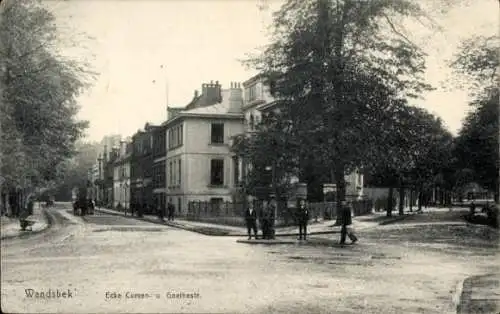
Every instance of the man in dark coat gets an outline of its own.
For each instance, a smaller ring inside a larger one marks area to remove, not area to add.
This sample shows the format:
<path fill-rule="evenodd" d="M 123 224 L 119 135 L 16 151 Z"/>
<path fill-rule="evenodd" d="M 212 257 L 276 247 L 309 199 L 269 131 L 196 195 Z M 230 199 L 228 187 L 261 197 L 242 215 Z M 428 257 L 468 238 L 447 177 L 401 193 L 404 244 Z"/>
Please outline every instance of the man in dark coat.
<path fill-rule="evenodd" d="M 349 206 L 344 201 L 342 202 L 341 215 L 342 226 L 341 231 L 341 238 L 340 243 L 341 245 L 345 244 L 346 236 L 348 236 L 350 240 L 354 243 L 358 240 L 350 226 L 352 225 L 352 221 L 351 210 Z"/>
<path fill-rule="evenodd" d="M 174 220 L 175 208 L 175 207 L 171 201 L 170 200 L 167 206 L 168 214 L 168 219 L 169 221 L 173 221 Z"/>
<path fill-rule="evenodd" d="M 274 239 L 275 235 L 274 224 L 275 220 L 276 200 L 273 198 L 271 198 L 266 207 L 264 213 L 264 217 L 263 221 L 266 227 L 266 239 Z"/>
<path fill-rule="evenodd" d="M 260 222 L 261 220 L 262 238 L 264 239 L 268 239 L 269 229 L 269 227 L 268 208 L 266 204 L 261 210 Z"/>
<path fill-rule="evenodd" d="M 164 221 L 164 205 L 162 205 L 158 204 L 157 211 L 159 218 L 162 221 Z"/>
<path fill-rule="evenodd" d="M 307 232 L 307 225 L 310 218 L 310 216 L 308 208 L 306 204 L 305 200 L 301 200 L 299 206 L 298 210 L 297 221 L 299 225 L 299 240 L 303 240 L 302 239 L 306 240 Z"/>
<path fill-rule="evenodd" d="M 251 238 L 251 234 L 252 228 L 254 233 L 254 238 L 257 239 L 257 227 L 256 223 L 257 215 L 252 202 L 250 202 L 248 207 L 246 211 L 245 212 L 245 220 L 247 228 L 248 236 L 249 241 Z"/>

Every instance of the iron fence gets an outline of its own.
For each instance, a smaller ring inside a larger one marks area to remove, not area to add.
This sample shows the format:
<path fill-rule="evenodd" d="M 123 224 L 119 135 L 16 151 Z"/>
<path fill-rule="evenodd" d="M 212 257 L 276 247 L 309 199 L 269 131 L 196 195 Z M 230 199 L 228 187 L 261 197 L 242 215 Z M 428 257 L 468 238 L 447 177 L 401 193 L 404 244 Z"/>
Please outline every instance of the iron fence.
<path fill-rule="evenodd" d="M 213 203 L 206 201 L 192 201 L 188 203 L 188 210 L 185 217 L 187 220 L 213 223 L 236 226 L 244 226 L 245 203 L 224 202 L 220 203 Z M 337 206 L 336 202 L 309 203 L 310 213 L 310 220 L 316 222 L 326 220 L 335 219 L 337 215 Z M 290 226 L 296 224 L 296 208 L 292 207 L 288 207 L 283 202 L 277 211 L 276 222 L 276 226 Z M 373 204 L 372 200 L 359 200 L 349 202 L 354 216 L 360 216 L 372 213 Z M 262 201 L 258 201 L 253 204 L 259 218 L 261 215 L 263 205 Z"/>

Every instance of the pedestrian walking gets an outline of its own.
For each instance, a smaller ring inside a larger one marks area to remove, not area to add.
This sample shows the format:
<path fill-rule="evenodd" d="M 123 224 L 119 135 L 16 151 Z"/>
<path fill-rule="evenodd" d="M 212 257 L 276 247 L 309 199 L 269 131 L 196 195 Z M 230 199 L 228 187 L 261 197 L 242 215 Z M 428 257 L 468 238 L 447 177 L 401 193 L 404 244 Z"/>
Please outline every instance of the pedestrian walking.
<path fill-rule="evenodd" d="M 250 202 L 248 207 L 246 211 L 245 212 L 245 220 L 247 228 L 248 236 L 249 241 L 251 238 L 251 231 L 253 230 L 255 240 L 256 238 L 257 240 L 257 227 L 256 223 L 257 215 L 255 210 L 254 209 L 253 202 Z"/>
<path fill-rule="evenodd" d="M 299 226 L 299 240 L 306 240 L 307 232 L 307 225 L 310 218 L 308 207 L 305 200 L 301 200 L 299 205 L 298 212 L 298 216 L 297 218 Z"/>
<path fill-rule="evenodd" d="M 341 236 L 340 243 L 341 245 L 345 244 L 346 236 L 348 236 L 351 241 L 351 243 L 355 243 L 358 239 L 354 233 L 354 231 L 351 225 L 352 225 L 352 219 L 350 207 L 343 200 L 341 210 L 341 223 L 342 221 Z"/>
<path fill-rule="evenodd" d="M 174 220 L 175 208 L 175 207 L 171 201 L 172 200 L 170 200 L 167 206 L 168 214 L 168 219 L 169 221 L 173 221 Z"/>
<path fill-rule="evenodd" d="M 164 210 L 163 205 L 158 205 L 157 210 L 158 215 L 160 220 L 163 222 L 164 220 Z"/>

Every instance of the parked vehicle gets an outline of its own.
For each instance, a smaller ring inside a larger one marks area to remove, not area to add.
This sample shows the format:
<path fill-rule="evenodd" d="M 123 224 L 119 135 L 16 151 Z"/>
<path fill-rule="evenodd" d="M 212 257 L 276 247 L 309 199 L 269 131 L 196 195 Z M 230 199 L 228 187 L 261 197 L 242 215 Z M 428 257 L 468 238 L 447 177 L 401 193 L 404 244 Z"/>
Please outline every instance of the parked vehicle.
<path fill-rule="evenodd" d="M 80 216 L 84 216 L 88 214 L 93 215 L 94 211 L 95 205 L 93 201 L 88 195 L 87 187 L 83 186 L 78 188 L 75 199 L 73 203 L 73 214 L 76 215 Z"/>

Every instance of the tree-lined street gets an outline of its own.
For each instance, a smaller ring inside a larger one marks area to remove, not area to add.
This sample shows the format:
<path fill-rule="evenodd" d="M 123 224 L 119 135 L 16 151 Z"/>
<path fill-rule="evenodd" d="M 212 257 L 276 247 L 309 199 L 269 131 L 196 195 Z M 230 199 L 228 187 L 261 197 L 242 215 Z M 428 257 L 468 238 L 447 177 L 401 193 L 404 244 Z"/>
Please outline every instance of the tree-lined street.
<path fill-rule="evenodd" d="M 173 17 L 160 16 L 161 26 L 149 24 L 157 12 L 168 14 L 167 1 L 113 2 L 120 10 L 96 3 L 8 0 L 0 3 L 0 141 L 1 301 L 2 313 L 175 313 L 179 312 L 284 313 L 499 313 L 499 147 L 498 38 L 489 33 L 462 36 L 450 59 L 440 65 L 432 64 L 441 52 L 429 48 L 437 33 L 448 35 L 440 23 L 450 18 L 454 9 L 480 6 L 469 1 L 361 0 L 286 0 L 276 7 L 269 22 L 269 42 L 257 52 L 237 61 L 255 73 L 231 74 L 230 88 L 223 89 L 219 81 L 201 84 L 184 107 L 170 105 L 168 78 L 165 86 L 165 99 L 155 102 L 141 80 L 156 85 L 158 67 L 184 85 L 183 76 L 205 81 L 207 73 L 218 77 L 229 67 L 236 37 L 251 42 L 236 25 L 214 26 L 250 12 L 228 6 L 211 12 L 200 3 L 185 12 L 181 4 Z M 433 110 L 448 104 L 428 101 L 427 96 L 439 88 L 428 66 L 452 72 L 454 78 L 441 84 L 468 95 L 461 127 L 452 131 L 449 118 Z M 86 131 L 130 130 L 156 105 L 168 116 L 158 124 L 142 121 L 133 136 L 106 135 L 100 143 L 86 137 Z M 97 41 L 64 23 L 99 29 Z M 98 117 L 91 121 L 81 118 L 92 102 L 99 106 Z M 184 55 L 154 64 L 154 55 L 182 51 Z M 138 109 L 144 116 L 121 120 L 122 113 Z M 258 225 L 260 239 L 251 239 L 250 226 Z M 258 10 L 260 17 L 268 13 L 267 0 Z M 188 26 L 209 33 L 189 35 Z M 175 41 L 161 32 L 182 33 Z M 85 51 L 86 44 L 97 44 L 94 51 Z M 188 70 L 198 59 L 200 69 Z M 199 11 L 204 14 L 187 23 Z M 301 231 L 308 227 L 307 241 Z M 94 68 L 103 69 L 102 79 Z"/>
<path fill-rule="evenodd" d="M 491 237 L 498 237 L 498 233 L 462 226 L 434 225 L 425 230 L 400 223 L 360 232 L 361 243 L 341 248 L 331 239 L 337 235 L 310 238 L 310 242 L 291 245 L 243 245 L 235 242 L 235 237 L 212 237 L 128 218 L 101 214 L 86 218 L 72 217 L 66 212 L 70 209 L 49 209 L 51 214 L 59 218 L 47 234 L 23 240 L 2 241 L 2 309 L 14 312 L 30 310 L 42 313 L 56 312 L 205 312 L 346 313 L 399 313 L 403 311 L 411 313 L 454 313 L 463 280 L 469 276 L 499 272 L 495 262 L 497 251 Z M 71 298 L 31 298 L 26 296 L 26 288 L 42 292 L 48 289 L 73 292 Z M 200 298 L 173 299 L 169 292 L 198 293 Z M 426 222 L 426 214 L 415 216 L 414 220 Z M 132 293 L 152 295 L 147 297 L 137 295 L 131 300 Z M 122 295 L 121 299 L 113 298 L 113 293 Z M 477 237 L 476 233 L 486 233 Z"/>

